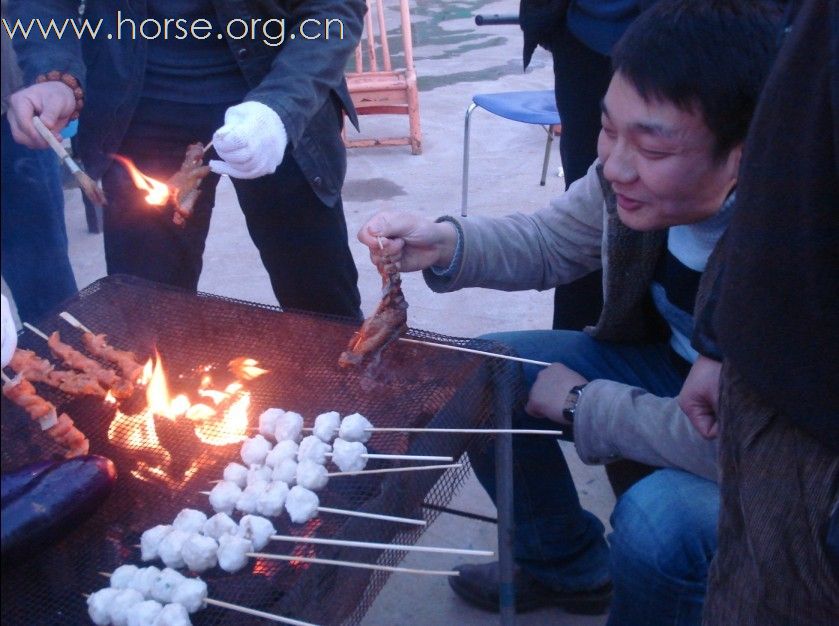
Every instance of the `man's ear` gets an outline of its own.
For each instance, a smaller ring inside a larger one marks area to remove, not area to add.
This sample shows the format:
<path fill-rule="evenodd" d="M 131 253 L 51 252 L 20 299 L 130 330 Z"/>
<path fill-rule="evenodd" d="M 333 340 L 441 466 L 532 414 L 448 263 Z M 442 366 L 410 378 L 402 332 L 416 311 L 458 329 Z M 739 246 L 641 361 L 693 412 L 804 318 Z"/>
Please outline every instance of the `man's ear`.
<path fill-rule="evenodd" d="M 736 183 L 739 176 L 739 171 L 743 149 L 743 144 L 741 143 L 735 146 L 729 153 L 726 158 L 726 171 L 730 176 L 732 180 Z"/>

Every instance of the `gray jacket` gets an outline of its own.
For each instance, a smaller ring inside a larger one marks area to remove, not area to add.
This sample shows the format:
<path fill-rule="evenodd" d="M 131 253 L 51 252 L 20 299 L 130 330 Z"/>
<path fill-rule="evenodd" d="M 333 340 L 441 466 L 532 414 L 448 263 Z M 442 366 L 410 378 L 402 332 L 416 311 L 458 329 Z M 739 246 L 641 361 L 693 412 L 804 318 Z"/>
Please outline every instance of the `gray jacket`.
<path fill-rule="evenodd" d="M 433 291 L 446 292 L 472 286 L 505 290 L 550 289 L 602 268 L 604 275 L 604 307 L 597 325 L 585 329 L 594 338 L 610 341 L 653 341 L 663 339 L 663 324 L 648 299 L 656 262 L 666 244 L 666 230 L 644 233 L 627 228 L 618 218 L 615 197 L 598 164 L 593 164 L 587 174 L 545 208 L 530 215 L 516 214 L 497 219 L 477 217 L 453 220 L 461 230 L 463 251 L 453 278 L 445 278 L 426 270 L 424 277 Z M 584 463 L 604 463 L 624 457 L 652 465 L 682 468 L 709 479 L 716 479 L 716 442 L 708 442 L 697 433 L 673 398 L 662 398 L 635 387 L 607 380 L 592 380 L 578 403 L 575 418 L 575 444 Z"/>

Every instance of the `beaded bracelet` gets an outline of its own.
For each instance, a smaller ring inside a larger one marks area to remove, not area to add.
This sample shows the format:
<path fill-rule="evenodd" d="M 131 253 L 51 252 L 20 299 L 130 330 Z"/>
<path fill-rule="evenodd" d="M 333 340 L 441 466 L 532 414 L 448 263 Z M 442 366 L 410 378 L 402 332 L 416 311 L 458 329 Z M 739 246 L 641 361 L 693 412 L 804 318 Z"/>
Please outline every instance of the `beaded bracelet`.
<path fill-rule="evenodd" d="M 74 120 L 78 118 L 81 110 L 84 105 L 84 93 L 77 78 L 69 73 L 54 70 L 45 74 L 41 74 L 36 78 L 35 83 L 41 83 L 55 81 L 61 82 L 72 89 L 75 100 L 75 108 L 74 113 L 70 116 L 70 120 Z"/>

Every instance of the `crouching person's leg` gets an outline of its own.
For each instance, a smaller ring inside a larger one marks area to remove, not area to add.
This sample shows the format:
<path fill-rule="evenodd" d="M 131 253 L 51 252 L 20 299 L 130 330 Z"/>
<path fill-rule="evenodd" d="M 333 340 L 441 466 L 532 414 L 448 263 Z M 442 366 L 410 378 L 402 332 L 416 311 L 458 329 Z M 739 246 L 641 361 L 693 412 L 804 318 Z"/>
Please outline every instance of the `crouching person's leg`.
<path fill-rule="evenodd" d="M 717 518 L 719 510 L 719 489 L 715 483 L 679 470 L 662 469 L 633 486 L 618 502 L 612 516 L 613 533 L 610 537 L 612 574 L 614 593 L 608 626 L 684 626 L 700 624 L 709 566 L 717 545 Z"/>

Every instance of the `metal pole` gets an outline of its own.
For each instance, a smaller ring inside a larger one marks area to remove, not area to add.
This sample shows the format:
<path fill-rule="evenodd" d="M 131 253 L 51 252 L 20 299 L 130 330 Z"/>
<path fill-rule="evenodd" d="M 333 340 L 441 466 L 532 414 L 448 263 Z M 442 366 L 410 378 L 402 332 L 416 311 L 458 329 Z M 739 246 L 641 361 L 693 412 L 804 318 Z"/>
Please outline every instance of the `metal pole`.
<path fill-rule="evenodd" d="M 496 480 L 496 503 L 498 515 L 498 543 L 500 575 L 499 580 L 499 607 L 500 623 L 504 626 L 512 626 L 515 622 L 514 567 L 513 548 L 514 519 L 513 512 L 513 465 L 512 434 L 498 434 L 496 438 L 495 446 Z M 494 412 L 498 429 L 512 429 L 512 409 L 514 402 L 510 381 L 514 379 L 511 371 L 513 364 L 506 362 L 496 362 L 490 365 L 493 375 Z"/>

